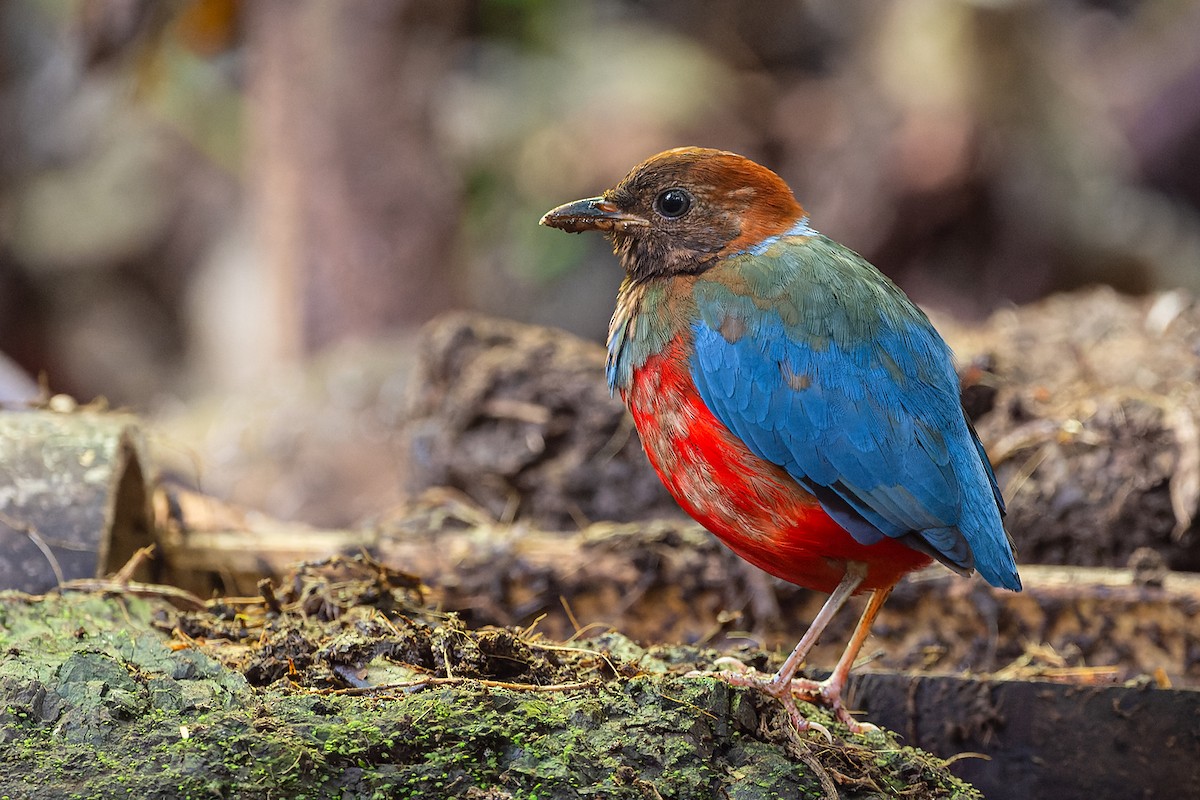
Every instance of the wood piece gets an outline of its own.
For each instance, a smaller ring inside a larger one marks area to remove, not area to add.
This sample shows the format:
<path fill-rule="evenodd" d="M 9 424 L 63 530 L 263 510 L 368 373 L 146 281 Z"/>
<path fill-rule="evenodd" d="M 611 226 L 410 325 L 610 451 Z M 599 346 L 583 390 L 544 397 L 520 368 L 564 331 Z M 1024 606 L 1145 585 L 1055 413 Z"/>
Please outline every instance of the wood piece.
<path fill-rule="evenodd" d="M 1200 782 L 1200 690 L 1159 690 L 1144 685 L 1087 687 L 1035 681 L 986 681 L 968 678 L 887 673 L 852 674 L 849 693 L 851 707 L 862 710 L 869 720 L 903 735 L 905 743 L 947 757 L 976 752 L 982 757 L 957 759 L 951 769 L 991 798 L 1054 798 L 1058 800 L 1124 800 L 1128 798 L 1194 797 Z"/>
<path fill-rule="evenodd" d="M 569 637 L 582 627 L 592 632 L 611 627 L 640 641 L 704 643 L 727 646 L 750 641 L 788 649 L 806 628 L 825 596 L 771 579 L 740 560 L 698 526 L 669 520 L 649 523 L 596 523 L 573 535 L 494 523 L 474 505 L 443 492 L 423 504 L 410 505 L 375 530 L 323 531 L 237 511 L 200 495 L 177 494 L 178 518 L 164 524 L 163 553 L 176 583 L 204 597 L 219 588 L 233 594 L 256 594 L 259 577 L 281 575 L 292 562 L 367 549 L 388 566 L 421 576 L 436 592 L 445 609 L 459 611 L 471 625 L 536 625 L 549 636 Z M 1027 677 L 1056 676 L 1066 680 L 1117 680 L 1158 671 L 1176 685 L 1200 686 L 1200 575 L 1166 572 L 1147 584 L 1131 569 L 1024 566 L 1025 592 L 996 591 L 977 578 L 965 580 L 935 566 L 901 583 L 882 611 L 863 653 L 878 666 L 946 672 L 1001 670 Z M 812 664 L 832 666 L 853 624 L 854 611 L 837 616 L 811 658 Z"/>
<path fill-rule="evenodd" d="M 777 647 L 790 647 L 807 626 L 825 596 L 772 580 L 744 564 L 699 527 L 671 522 L 619 525 L 601 522 L 575 534 L 553 534 L 520 527 L 488 526 L 421 534 L 417 529 L 428 523 L 413 521 L 413 528 L 385 530 L 376 551 L 382 562 L 420 575 L 437 590 L 446 609 L 459 610 L 474 624 L 527 624 L 540 617 L 539 629 L 555 636 L 569 636 L 577 626 L 610 626 L 640 641 L 736 643 L 749 639 Z M 1168 572 L 1160 586 L 1137 584 L 1132 570 L 1023 566 L 1025 591 L 1019 594 L 994 589 L 976 577 L 967 581 L 935 566 L 901 583 L 880 615 L 863 653 L 881 667 L 949 672 L 994 671 L 1017 663 L 1025 676 L 1060 675 L 1072 680 L 1083 667 L 1115 667 L 1107 676 L 1110 681 L 1160 670 L 1176 685 L 1200 685 L 1200 576 Z M 849 610 L 834 620 L 810 661 L 831 667 L 856 618 Z"/>
<path fill-rule="evenodd" d="M 134 416 L 85 409 L 62 413 L 50 410 L 0 411 L 0 550 L 6 555 L 0 562 L 0 587 L 39 593 L 70 579 L 99 577 L 119 569 L 138 549 L 153 543 L 142 437 Z M 136 577 L 147 580 L 151 573 L 143 568 Z"/>
<path fill-rule="evenodd" d="M 155 514 L 167 580 L 200 596 L 209 596 L 216 592 L 235 595 L 257 595 L 259 581 L 265 577 L 280 576 L 297 563 L 343 554 L 351 555 L 373 546 L 376 536 L 373 530 L 323 530 L 300 523 L 283 521 L 178 487 L 159 487 L 154 496 Z"/>

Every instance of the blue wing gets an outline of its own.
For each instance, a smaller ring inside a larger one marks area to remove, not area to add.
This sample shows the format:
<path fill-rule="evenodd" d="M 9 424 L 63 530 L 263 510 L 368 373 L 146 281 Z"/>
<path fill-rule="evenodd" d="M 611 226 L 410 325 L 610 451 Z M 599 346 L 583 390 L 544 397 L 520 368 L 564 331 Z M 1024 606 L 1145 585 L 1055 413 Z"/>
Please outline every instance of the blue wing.
<path fill-rule="evenodd" d="M 761 457 L 781 466 L 822 503 L 823 508 L 860 542 L 870 545 L 885 536 L 902 538 L 959 570 L 975 568 L 993 585 L 1020 589 L 1011 547 L 1002 526 L 1003 501 L 981 445 L 963 414 L 950 351 L 925 317 L 892 283 L 854 254 L 821 237 L 816 248 L 806 244 L 781 243 L 764 254 L 735 258 L 736 281 L 718 271 L 695 285 L 699 319 L 694 327 L 695 347 L 691 373 L 700 394 L 715 416 Z"/>

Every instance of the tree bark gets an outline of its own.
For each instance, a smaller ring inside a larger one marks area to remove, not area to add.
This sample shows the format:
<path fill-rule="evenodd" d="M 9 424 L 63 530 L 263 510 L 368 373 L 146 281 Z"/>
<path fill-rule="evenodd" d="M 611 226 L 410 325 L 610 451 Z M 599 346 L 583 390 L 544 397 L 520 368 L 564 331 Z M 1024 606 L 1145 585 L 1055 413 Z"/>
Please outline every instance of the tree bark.
<path fill-rule="evenodd" d="M 453 49 L 453 39 L 463 17 L 464 3 L 390 3 L 373 0 L 267 0 L 247 5 L 249 68 L 250 195 L 269 285 L 270 307 L 261 335 L 271 337 L 270 317 L 281 321 L 279 339 L 268 351 L 293 357 L 352 336 L 369 337 L 389 329 L 422 322 L 450 305 L 452 298 L 452 239 L 458 220 L 458 189 L 452 172 L 439 155 L 430 109 Z"/>
<path fill-rule="evenodd" d="M 101 576 L 121 568 L 137 550 L 155 541 L 142 439 L 134 416 L 89 411 L 62 413 L 48 411 L 0 412 L 0 553 L 0 588 L 44 592 L 65 580 Z M 150 574 L 143 568 L 136 577 L 144 580 Z"/>

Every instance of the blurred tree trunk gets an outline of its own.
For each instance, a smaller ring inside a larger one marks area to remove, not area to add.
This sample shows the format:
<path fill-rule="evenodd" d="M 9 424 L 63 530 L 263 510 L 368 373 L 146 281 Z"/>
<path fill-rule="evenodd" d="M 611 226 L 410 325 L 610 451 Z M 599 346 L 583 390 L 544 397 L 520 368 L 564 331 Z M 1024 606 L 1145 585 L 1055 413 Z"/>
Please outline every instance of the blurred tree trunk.
<path fill-rule="evenodd" d="M 421 323 L 452 304 L 452 243 L 460 205 L 453 174 L 441 160 L 431 119 L 432 104 L 453 52 L 453 42 L 465 19 L 463 2 L 413 3 L 373 0 L 265 0 L 245 5 L 248 42 L 249 190 L 275 323 L 261 329 L 279 331 L 266 353 L 294 357 L 347 337 L 376 335 L 385 330 Z"/>

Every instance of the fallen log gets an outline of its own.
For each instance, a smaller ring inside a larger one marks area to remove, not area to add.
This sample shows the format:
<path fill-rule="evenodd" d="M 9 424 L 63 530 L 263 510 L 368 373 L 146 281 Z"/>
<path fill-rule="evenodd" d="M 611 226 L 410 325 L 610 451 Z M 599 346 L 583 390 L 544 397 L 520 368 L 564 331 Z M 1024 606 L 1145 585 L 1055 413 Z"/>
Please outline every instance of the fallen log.
<path fill-rule="evenodd" d="M 814 616 L 825 596 L 770 578 L 742 562 L 697 525 L 670 520 L 645 523 L 597 523 L 574 533 L 541 531 L 524 524 L 506 525 L 490 521 L 481 510 L 451 493 L 438 492 L 400 510 L 374 528 L 360 531 L 318 531 L 260 518 L 245 530 L 210 500 L 183 495 L 175 504 L 179 509 L 208 509 L 199 517 L 185 516 L 173 523 L 162 548 L 171 576 L 200 597 L 214 593 L 252 594 L 262 575 L 280 575 L 288 562 L 318 558 L 331 551 L 352 554 L 365 549 L 390 567 L 423 577 L 445 609 L 456 611 L 471 625 L 531 625 L 557 639 L 611 628 L 642 642 L 682 642 L 727 647 L 750 644 L 789 648 Z M 1017 664 L 1018 676 L 1113 682 L 1148 673 L 1166 684 L 1200 687 L 1200 576 L 1164 570 L 1087 568 L 1029 565 L 1022 568 L 1025 590 L 1019 594 L 994 589 L 978 579 L 965 580 L 935 566 L 903 581 L 882 611 L 864 653 L 877 666 L 943 672 L 992 672 Z M 856 616 L 849 611 L 837 617 L 811 658 L 814 665 L 832 666 Z M 205 530 L 200 521 L 215 522 L 221 530 Z"/>
<path fill-rule="evenodd" d="M 853 737 L 815 708 L 810 713 L 834 732 L 833 741 L 788 731 L 778 702 L 710 679 L 684 679 L 690 653 L 647 652 L 619 635 L 589 642 L 560 643 L 522 629 L 475 629 L 424 605 L 408 580 L 367 560 L 336 559 L 292 573 L 269 599 L 213 599 L 204 610 L 181 611 L 159 600 L 117 594 L 71 593 L 36 598 L 7 592 L 0 599 L 0 796 L 50 800 L 81 793 L 98 797 L 374 797 L 563 798 L 730 797 L 752 800 L 780 797 L 868 798 L 903 791 L 914 800 L 981 797 L 936 759 L 900 743 L 884 731 Z"/>
<path fill-rule="evenodd" d="M 1122 800 L 1135 797 L 1192 797 L 1200 783 L 1200 690 L 1162 690 L 1149 684 L 1088 686 L 1033 680 L 984 680 L 970 677 L 865 671 L 851 677 L 850 694 L 852 704 L 875 723 L 900 733 L 906 743 L 945 757 L 963 756 L 954 761 L 954 773 L 976 785 L 988 798 L 1056 798 L 1060 800 Z"/>
<path fill-rule="evenodd" d="M 68 401 L 61 410 L 0 411 L 0 552 L 0 587 L 40 592 L 69 579 L 100 576 L 118 570 L 137 550 L 155 541 L 149 502 L 150 491 L 142 435 L 135 416 L 86 408 L 78 410 Z M 150 573 L 144 569 L 137 577 L 148 580 Z"/>

